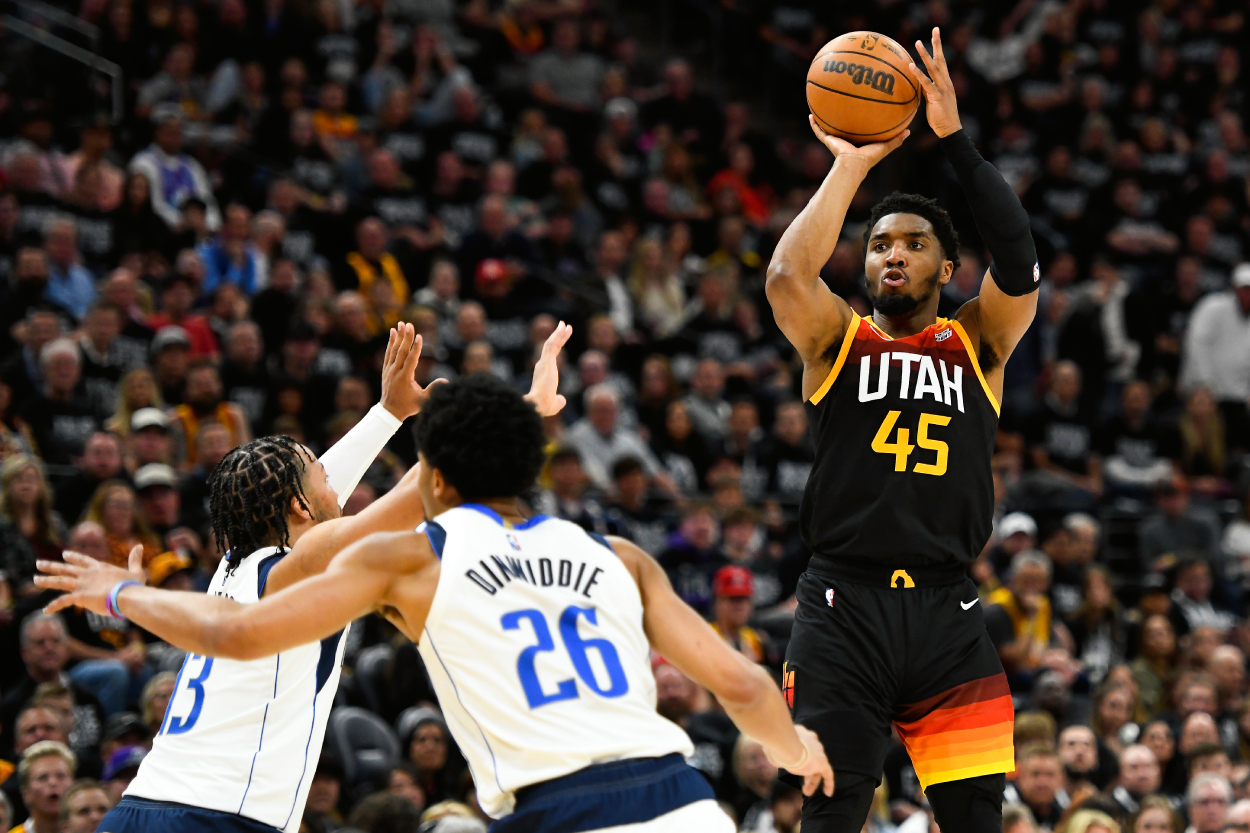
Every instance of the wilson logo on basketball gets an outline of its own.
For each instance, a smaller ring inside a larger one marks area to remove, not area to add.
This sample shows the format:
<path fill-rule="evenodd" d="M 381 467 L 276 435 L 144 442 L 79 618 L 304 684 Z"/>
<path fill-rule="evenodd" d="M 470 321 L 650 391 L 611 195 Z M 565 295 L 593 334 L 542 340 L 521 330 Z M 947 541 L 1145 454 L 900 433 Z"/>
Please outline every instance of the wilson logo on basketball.
<path fill-rule="evenodd" d="M 875 90 L 889 95 L 893 94 L 895 79 L 894 74 L 881 70 L 875 71 L 869 66 L 833 59 L 826 59 L 823 67 L 824 71 L 835 74 L 847 74 L 852 82 L 858 85 L 870 86 Z"/>

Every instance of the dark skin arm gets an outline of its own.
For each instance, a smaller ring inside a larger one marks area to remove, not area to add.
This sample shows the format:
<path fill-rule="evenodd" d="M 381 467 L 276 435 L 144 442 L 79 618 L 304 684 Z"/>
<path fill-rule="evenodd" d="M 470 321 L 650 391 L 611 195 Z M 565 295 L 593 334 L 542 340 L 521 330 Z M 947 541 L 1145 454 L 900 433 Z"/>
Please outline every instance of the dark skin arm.
<path fill-rule="evenodd" d="M 820 129 L 813 117 L 809 116 L 809 123 L 815 135 L 835 155 L 835 163 L 808 204 L 791 223 L 780 239 L 768 267 L 766 293 L 778 325 L 804 361 L 803 396 L 810 397 L 822 383 L 832 368 L 832 357 L 828 355 L 830 346 L 840 343 L 854 314 L 846 302 L 831 291 L 819 275 L 838 241 L 849 204 L 869 170 L 902 143 L 909 134 L 907 130 L 888 143 L 875 143 L 857 147 Z"/>
<path fill-rule="evenodd" d="M 1003 370 L 1008 358 L 1033 321 L 1037 308 L 1038 292 L 1016 297 L 1003 293 L 988 270 L 983 278 L 979 295 L 960 308 L 955 317 L 965 329 L 973 345 L 978 347 L 978 354 L 986 380 L 995 396 L 1001 401 L 1003 382 Z M 919 40 L 915 44 L 928 76 L 913 63 L 909 65 L 909 71 L 921 88 L 925 99 L 927 120 L 938 138 L 950 135 L 962 129 L 954 87 L 944 55 L 939 29 L 935 27 L 932 34 L 932 57 Z"/>

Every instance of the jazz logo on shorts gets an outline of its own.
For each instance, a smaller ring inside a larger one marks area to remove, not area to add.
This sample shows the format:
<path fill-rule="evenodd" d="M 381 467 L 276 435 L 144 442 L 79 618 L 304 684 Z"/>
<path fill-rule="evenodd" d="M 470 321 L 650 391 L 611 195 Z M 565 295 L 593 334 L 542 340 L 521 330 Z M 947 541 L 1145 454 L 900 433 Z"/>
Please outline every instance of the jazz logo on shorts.
<path fill-rule="evenodd" d="M 833 607 L 833 600 L 835 592 L 832 588 L 828 588 L 825 594 L 825 598 L 828 606 Z"/>
<path fill-rule="evenodd" d="M 793 709 L 795 670 L 788 670 L 788 662 L 783 664 L 782 690 L 783 696 L 789 708 Z"/>

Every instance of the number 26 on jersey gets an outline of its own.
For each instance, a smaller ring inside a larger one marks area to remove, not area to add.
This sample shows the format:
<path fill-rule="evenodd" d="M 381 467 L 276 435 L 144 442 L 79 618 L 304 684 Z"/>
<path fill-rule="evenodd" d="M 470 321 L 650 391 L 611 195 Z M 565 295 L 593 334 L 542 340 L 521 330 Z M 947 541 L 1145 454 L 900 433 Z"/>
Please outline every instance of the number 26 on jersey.
<path fill-rule="evenodd" d="M 615 646 L 604 638 L 582 638 L 578 630 L 578 619 L 584 617 L 590 625 L 597 625 L 597 614 L 593 607 L 568 606 L 560 615 L 558 626 L 566 652 L 579 679 L 595 693 L 606 698 L 620 697 L 628 692 L 628 682 Z M 579 695 L 577 681 L 572 678 L 559 681 L 552 690 L 546 689 L 538 677 L 534 662 L 539 654 L 557 650 L 546 619 L 542 612 L 534 608 L 506 613 L 500 621 L 505 631 L 520 630 L 522 621 L 528 622 L 533 631 L 537 643 L 524 649 L 517 659 L 517 672 L 530 709 L 565 700 L 577 699 Z M 588 656 L 591 650 L 598 654 L 609 683 L 605 687 L 601 685 Z"/>

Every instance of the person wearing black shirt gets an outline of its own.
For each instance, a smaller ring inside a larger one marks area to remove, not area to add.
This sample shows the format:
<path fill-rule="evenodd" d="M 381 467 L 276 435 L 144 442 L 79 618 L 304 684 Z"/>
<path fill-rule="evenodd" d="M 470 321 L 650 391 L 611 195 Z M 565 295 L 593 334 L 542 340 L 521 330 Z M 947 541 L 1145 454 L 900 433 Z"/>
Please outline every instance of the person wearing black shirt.
<path fill-rule="evenodd" d="M 1180 450 L 1176 446 L 1174 433 L 1166 431 L 1151 412 L 1151 393 L 1146 381 L 1135 380 L 1129 382 L 1122 391 L 1120 411 L 1104 423 L 1095 434 L 1094 447 L 1102 458 L 1102 469 L 1108 489 L 1142 497 L 1147 496 L 1154 485 L 1170 476 L 1172 469 L 1171 460 L 1179 456 Z"/>
<path fill-rule="evenodd" d="M 23 417 L 30 424 L 42 457 L 48 464 L 69 465 L 81 455 L 87 439 L 99 428 L 100 424 L 81 384 L 81 357 L 79 347 L 67 339 L 58 339 L 45 346 L 40 353 L 40 366 L 45 378 L 44 387 L 40 394 L 28 402 L 23 410 Z"/>
<path fill-rule="evenodd" d="M 109 480 L 120 477 L 125 478 L 120 440 L 115 434 L 101 431 L 94 434 L 86 441 L 83 452 L 73 476 L 59 484 L 56 490 L 54 505 L 55 510 L 70 523 L 81 517 L 86 506 L 101 484 Z"/>
<path fill-rule="evenodd" d="M 266 406 L 270 382 L 270 378 L 264 362 L 264 353 L 260 328 L 253 320 L 243 320 L 232 325 L 227 334 L 225 346 L 226 357 L 221 368 L 221 377 L 226 400 L 238 404 L 249 422 L 254 433 L 258 431 Z"/>
<path fill-rule="evenodd" d="M 672 129 L 674 137 L 683 142 L 696 154 L 709 157 L 719 148 L 724 127 L 724 120 L 719 108 L 713 99 L 694 90 L 692 71 L 683 59 L 674 59 L 664 68 L 665 94 L 650 103 L 643 109 L 643 121 L 650 127 L 665 123 Z"/>
<path fill-rule="evenodd" d="M 1055 365 L 1050 386 L 1041 406 L 1029 421 L 1025 434 L 1031 465 L 1040 472 L 1045 472 L 1062 483 L 1094 493 L 1102 492 L 1101 463 L 1094 454 L 1093 435 L 1090 419 L 1080 406 L 1081 378 L 1080 370 L 1071 361 L 1061 361 Z"/>
<path fill-rule="evenodd" d="M 609 523 L 617 528 L 617 534 L 632 541 L 645 551 L 653 553 L 661 552 L 664 548 L 674 521 L 661 502 L 647 499 L 647 480 L 641 461 L 631 457 L 625 457 L 616 461 L 612 468 L 612 475 L 615 486 L 615 497 L 606 508 L 605 514 Z"/>
<path fill-rule="evenodd" d="M 293 260 L 282 259 L 275 262 L 270 271 L 268 285 L 253 297 L 251 304 L 251 318 L 259 327 L 262 346 L 266 356 L 276 354 L 280 348 L 292 317 L 298 306 L 298 300 L 295 293 L 300 275 Z"/>
<path fill-rule="evenodd" d="M 716 541 L 718 531 L 716 518 L 710 506 L 695 505 L 686 509 L 676 532 L 670 539 L 668 546 L 659 556 L 659 561 L 668 574 L 675 591 L 689 605 L 704 614 L 710 613 L 712 597 L 712 577 L 719 568 L 729 563 Z"/>
<path fill-rule="evenodd" d="M 452 119 L 431 131 L 429 135 L 429 158 L 435 158 L 446 150 L 455 153 L 473 175 L 480 177 L 491 162 L 500 156 L 506 148 L 507 139 L 501 128 L 501 118 L 495 109 L 482 107 L 477 90 L 471 86 L 460 86 L 453 95 L 453 110 Z"/>

